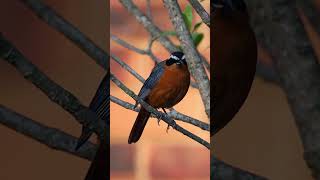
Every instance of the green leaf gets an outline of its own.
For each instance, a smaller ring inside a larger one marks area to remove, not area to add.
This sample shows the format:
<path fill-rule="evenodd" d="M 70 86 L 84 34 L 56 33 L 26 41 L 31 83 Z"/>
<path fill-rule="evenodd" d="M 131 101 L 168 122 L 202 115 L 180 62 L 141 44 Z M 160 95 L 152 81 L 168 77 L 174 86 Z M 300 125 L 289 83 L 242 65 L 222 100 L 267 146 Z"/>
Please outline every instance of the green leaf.
<path fill-rule="evenodd" d="M 193 42 L 196 48 L 198 46 L 203 39 L 204 38 L 204 34 L 202 33 L 195 33 L 197 32 L 193 33 L 192 32 L 192 36 Z"/>
<path fill-rule="evenodd" d="M 202 22 L 199 22 L 195 24 L 192 32 L 194 32 L 201 26 Z"/>
<path fill-rule="evenodd" d="M 192 11 L 192 7 L 188 4 L 184 10 L 182 16 L 183 14 L 183 18 L 186 25 L 189 31 L 191 30 L 192 23 L 193 17 Z"/>

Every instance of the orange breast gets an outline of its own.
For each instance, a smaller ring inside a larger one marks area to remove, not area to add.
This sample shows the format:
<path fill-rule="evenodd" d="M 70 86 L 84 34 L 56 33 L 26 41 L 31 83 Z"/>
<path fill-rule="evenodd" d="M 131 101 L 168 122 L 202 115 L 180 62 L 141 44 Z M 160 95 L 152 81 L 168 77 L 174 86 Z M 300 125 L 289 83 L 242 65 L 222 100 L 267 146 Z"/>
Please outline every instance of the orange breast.
<path fill-rule="evenodd" d="M 179 65 L 173 64 L 173 65 L 165 67 L 165 70 L 162 76 L 159 81 L 156 85 L 151 91 L 148 97 L 147 98 L 147 102 L 152 106 L 155 108 L 168 108 L 173 106 L 180 102 L 186 94 L 188 90 L 190 83 L 190 74 L 186 65 Z"/>

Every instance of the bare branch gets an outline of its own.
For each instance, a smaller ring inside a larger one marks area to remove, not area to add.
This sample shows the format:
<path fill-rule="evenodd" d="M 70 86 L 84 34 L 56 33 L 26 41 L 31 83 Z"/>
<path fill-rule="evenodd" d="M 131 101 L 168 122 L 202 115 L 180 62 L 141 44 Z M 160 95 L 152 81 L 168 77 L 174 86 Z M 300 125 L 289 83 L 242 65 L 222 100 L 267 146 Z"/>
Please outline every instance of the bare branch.
<path fill-rule="evenodd" d="M 152 14 L 151 5 L 151 1 L 150 0 L 146 0 L 147 6 L 147 12 L 146 10 L 147 14 L 147 18 L 148 16 L 149 18 L 152 23 Z"/>
<path fill-rule="evenodd" d="M 315 179 L 320 179 L 320 173 L 320 121 L 320 65 L 317 61 L 312 47 L 309 41 L 303 26 L 297 14 L 297 7 L 296 1 L 285 0 L 259 1 L 248 0 L 248 4 L 254 14 L 251 16 L 255 29 L 258 38 L 263 44 L 269 50 L 273 57 L 276 71 L 278 73 L 281 85 L 286 93 L 288 101 L 296 122 L 304 148 L 304 157 Z"/>
<path fill-rule="evenodd" d="M 106 129 L 106 122 L 100 119 L 96 114 L 86 107 L 80 103 L 78 99 L 69 92 L 60 86 L 50 79 L 35 66 L 21 53 L 9 42 L 0 34 L 0 58 L 14 66 L 23 76 L 37 87 L 52 101 L 59 105 L 65 110 L 75 117 L 75 118 L 79 123 L 88 125 L 100 136 L 98 137 L 103 137 L 103 134 Z"/>
<path fill-rule="evenodd" d="M 90 57 L 94 59 L 98 64 L 106 70 L 110 69 L 109 68 L 109 57 L 107 53 L 99 47 L 91 40 L 87 37 L 75 27 L 71 24 L 49 7 L 41 1 L 37 0 L 19 0 L 22 2 L 36 15 L 45 22 L 53 28 L 62 34 L 76 45 L 84 52 Z"/>
<path fill-rule="evenodd" d="M 144 81 L 145 81 L 143 77 L 141 76 L 129 66 L 124 62 L 114 55 L 112 54 L 110 55 L 113 60 L 117 62 L 120 66 L 126 70 L 141 82 L 144 83 Z"/>
<path fill-rule="evenodd" d="M 200 93 L 205 109 L 207 115 L 210 119 L 210 84 L 209 79 L 204 68 L 202 64 L 201 57 L 199 53 L 196 49 L 192 40 L 190 33 L 187 28 L 183 20 L 181 10 L 176 0 L 164 0 L 164 6 L 168 9 L 170 18 L 173 24 L 178 35 L 178 37 L 181 43 L 181 46 L 186 56 L 186 61 L 187 59 L 189 69 L 196 82 L 198 85 Z"/>
<path fill-rule="evenodd" d="M 168 50 L 171 52 L 178 51 L 178 49 L 167 37 L 162 35 L 162 31 L 156 26 L 154 25 L 150 19 L 145 14 L 141 12 L 138 8 L 132 1 L 133 0 L 120 0 L 120 1 L 125 8 L 131 13 L 133 14 L 138 21 L 138 22 L 142 24 L 145 28 L 152 36 L 153 37 L 158 37 L 159 42 Z"/>
<path fill-rule="evenodd" d="M 196 119 L 183 114 L 179 112 L 178 112 L 172 108 L 167 114 L 172 118 L 177 120 L 180 121 L 191 124 L 204 130 L 209 131 L 210 131 L 209 126 L 209 124 L 203 122 Z M 140 108 L 136 107 L 132 104 L 122 100 L 116 97 L 112 96 L 110 96 L 110 100 L 115 103 L 125 108 L 133 111 L 138 112 L 140 111 Z M 153 117 L 157 117 L 152 114 L 151 116 Z"/>
<path fill-rule="evenodd" d="M 219 180 L 262 180 L 266 180 L 266 178 L 262 177 L 246 171 L 240 169 L 227 164 L 214 157 L 215 156 L 211 155 L 211 159 L 210 163 L 211 171 L 210 179 Z"/>
<path fill-rule="evenodd" d="M 135 52 L 140 53 L 138 54 L 148 55 L 148 52 L 145 50 L 140 49 L 130 44 L 123 40 L 112 34 L 110 36 L 111 40 L 115 41 L 115 42 L 124 47 Z"/>
<path fill-rule="evenodd" d="M 28 118 L 13 111 L 1 105 L 0 106 L 0 123 L 6 126 L 11 129 L 12 129 L 37 141 L 53 149 L 65 152 L 90 160 L 92 160 L 96 151 L 97 146 L 87 141 L 78 151 L 74 151 L 74 147 L 76 146 L 77 142 L 77 138 L 74 137 L 64 132 L 57 129 L 48 127 Z"/>
<path fill-rule="evenodd" d="M 189 2 L 196 11 L 201 18 L 204 23 L 210 28 L 210 16 L 202 6 L 198 0 L 189 0 Z"/>
<path fill-rule="evenodd" d="M 210 148 L 210 144 L 204 140 L 188 131 L 183 128 L 177 124 L 176 124 L 174 120 L 172 120 L 169 116 L 164 113 L 158 111 L 146 103 L 132 91 L 128 88 L 111 73 L 110 75 L 110 79 L 120 88 L 127 94 L 142 105 L 146 110 L 154 114 L 160 119 L 164 120 L 165 122 L 176 130 L 189 137 L 190 138 L 203 145 L 207 148 L 209 149 Z"/>
<path fill-rule="evenodd" d="M 140 49 L 119 38 L 116 36 L 111 34 L 111 39 L 120 45 L 126 48 L 135 52 L 143 55 L 147 55 L 156 63 L 160 62 L 160 58 L 159 60 L 153 53 L 151 47 L 152 47 L 152 43 L 156 40 L 151 37 L 148 44 L 148 48 L 145 50 Z"/>

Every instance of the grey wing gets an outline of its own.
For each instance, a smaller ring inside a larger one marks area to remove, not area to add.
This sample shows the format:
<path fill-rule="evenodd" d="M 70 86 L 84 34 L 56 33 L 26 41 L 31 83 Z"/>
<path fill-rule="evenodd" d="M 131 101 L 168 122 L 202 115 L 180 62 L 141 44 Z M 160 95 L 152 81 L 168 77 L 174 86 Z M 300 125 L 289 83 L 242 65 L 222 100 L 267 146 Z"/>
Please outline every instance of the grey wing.
<path fill-rule="evenodd" d="M 152 71 L 150 75 L 145 82 L 142 87 L 140 91 L 138 96 L 144 100 L 149 94 L 152 89 L 157 83 L 160 79 L 164 71 L 164 61 L 156 65 L 155 67 Z"/>

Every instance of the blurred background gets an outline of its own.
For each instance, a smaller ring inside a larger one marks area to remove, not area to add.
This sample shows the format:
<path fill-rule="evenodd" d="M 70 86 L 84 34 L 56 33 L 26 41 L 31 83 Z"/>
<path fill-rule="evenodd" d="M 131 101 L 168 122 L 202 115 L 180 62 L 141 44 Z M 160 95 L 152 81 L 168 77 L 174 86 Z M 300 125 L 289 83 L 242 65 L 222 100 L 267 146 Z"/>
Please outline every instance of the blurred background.
<path fill-rule="evenodd" d="M 20 50 L 33 63 L 50 78 L 75 95 L 84 105 L 88 105 L 105 73 L 96 63 L 72 43 L 40 20 L 18 0 L 1 0 L 0 5 L 0 32 Z M 54 180 L 61 179 L 76 180 L 83 179 L 90 165 L 89 161 L 58 151 L 49 148 L 0 124 L 0 139 L 1 143 L 0 158 L 0 180 L 7 180 L 28 179 L 37 180 Z M 52 102 L 39 90 L 26 80 L 16 71 L 14 67 L 0 59 L 0 104 L 10 108 L 19 113 L 51 127 L 57 128 L 78 137 L 81 131 L 81 127 L 79 123 L 75 121 L 71 115 L 63 110 L 61 107 Z M 70 0 L 66 1 L 48 0 L 42 0 L 54 9 L 62 16 L 78 28 L 98 45 L 105 50 L 109 50 L 108 44 L 109 24 L 107 1 L 102 0 L 89 1 L 85 0 Z M 91 140 L 95 141 L 94 136 Z"/>
<path fill-rule="evenodd" d="M 286 95 L 279 85 L 262 80 L 260 77 L 256 77 L 249 95 L 246 102 L 232 121 L 212 139 L 214 146 L 214 154 L 222 160 L 237 167 L 247 170 L 272 180 L 312 180 L 311 172 L 307 166 L 303 158 L 303 149 L 294 118 L 287 102 Z M 298 14 L 303 24 L 309 39 L 315 51 L 320 64 L 320 36 L 310 22 L 306 17 L 304 12 L 300 11 Z M 272 60 L 270 54 L 265 49 L 259 48 L 259 58 L 260 62 L 270 67 L 272 66 Z M 314 0 L 309 3 L 314 3 L 318 12 L 320 12 L 320 0 Z M 307 59 L 301 59 L 302 62 Z"/>
<path fill-rule="evenodd" d="M 111 103 L 111 179 L 120 180 L 134 179 L 139 180 L 157 179 L 160 180 L 208 180 L 210 173 L 209 162 L 210 164 L 210 152 L 205 147 L 176 131 L 171 129 L 166 133 L 167 124 L 161 121 L 159 126 L 156 118 L 150 118 L 141 138 L 137 143 L 128 145 L 127 141 L 132 127 L 138 113 L 125 109 L 117 104 Z M 144 49 L 148 46 L 149 33 L 137 21 L 134 16 L 127 11 L 119 1 L 110 1 L 110 34 L 118 37 L 139 48 Z M 119 45 L 110 39 L 110 52 L 121 59 L 146 79 L 154 66 L 154 62 L 147 56 L 138 54 Z M 177 105 L 174 108 L 180 112 L 208 123 L 200 96 L 196 89 L 190 88 L 185 98 Z M 163 31 L 170 31 L 174 29 L 168 16 L 168 12 L 165 8 L 162 1 L 151 1 L 151 10 L 154 23 Z M 137 94 L 142 86 L 142 83 L 136 79 L 129 73 L 111 59 L 111 72 L 115 74 L 122 82 Z M 210 29 L 204 24 L 199 27 L 199 32 L 204 33 L 204 39 L 200 44 L 198 48 L 200 53 L 210 60 Z M 115 96 L 121 99 L 134 104 L 134 100 L 123 92 L 115 85 L 111 82 L 111 95 Z M 198 128 L 176 121 L 182 126 L 209 142 L 209 133 Z M 170 54 L 158 43 L 153 43 L 153 52 L 159 59 L 164 60 L 168 58 Z M 147 5 L 146 0 L 135 0 L 134 3 L 138 6 L 140 10 L 146 13 Z M 205 1 L 202 3 L 208 13 L 210 1 Z M 193 11 L 195 18 L 193 23 L 199 22 L 202 19 Z M 189 1 L 179 1 L 183 10 Z"/>

